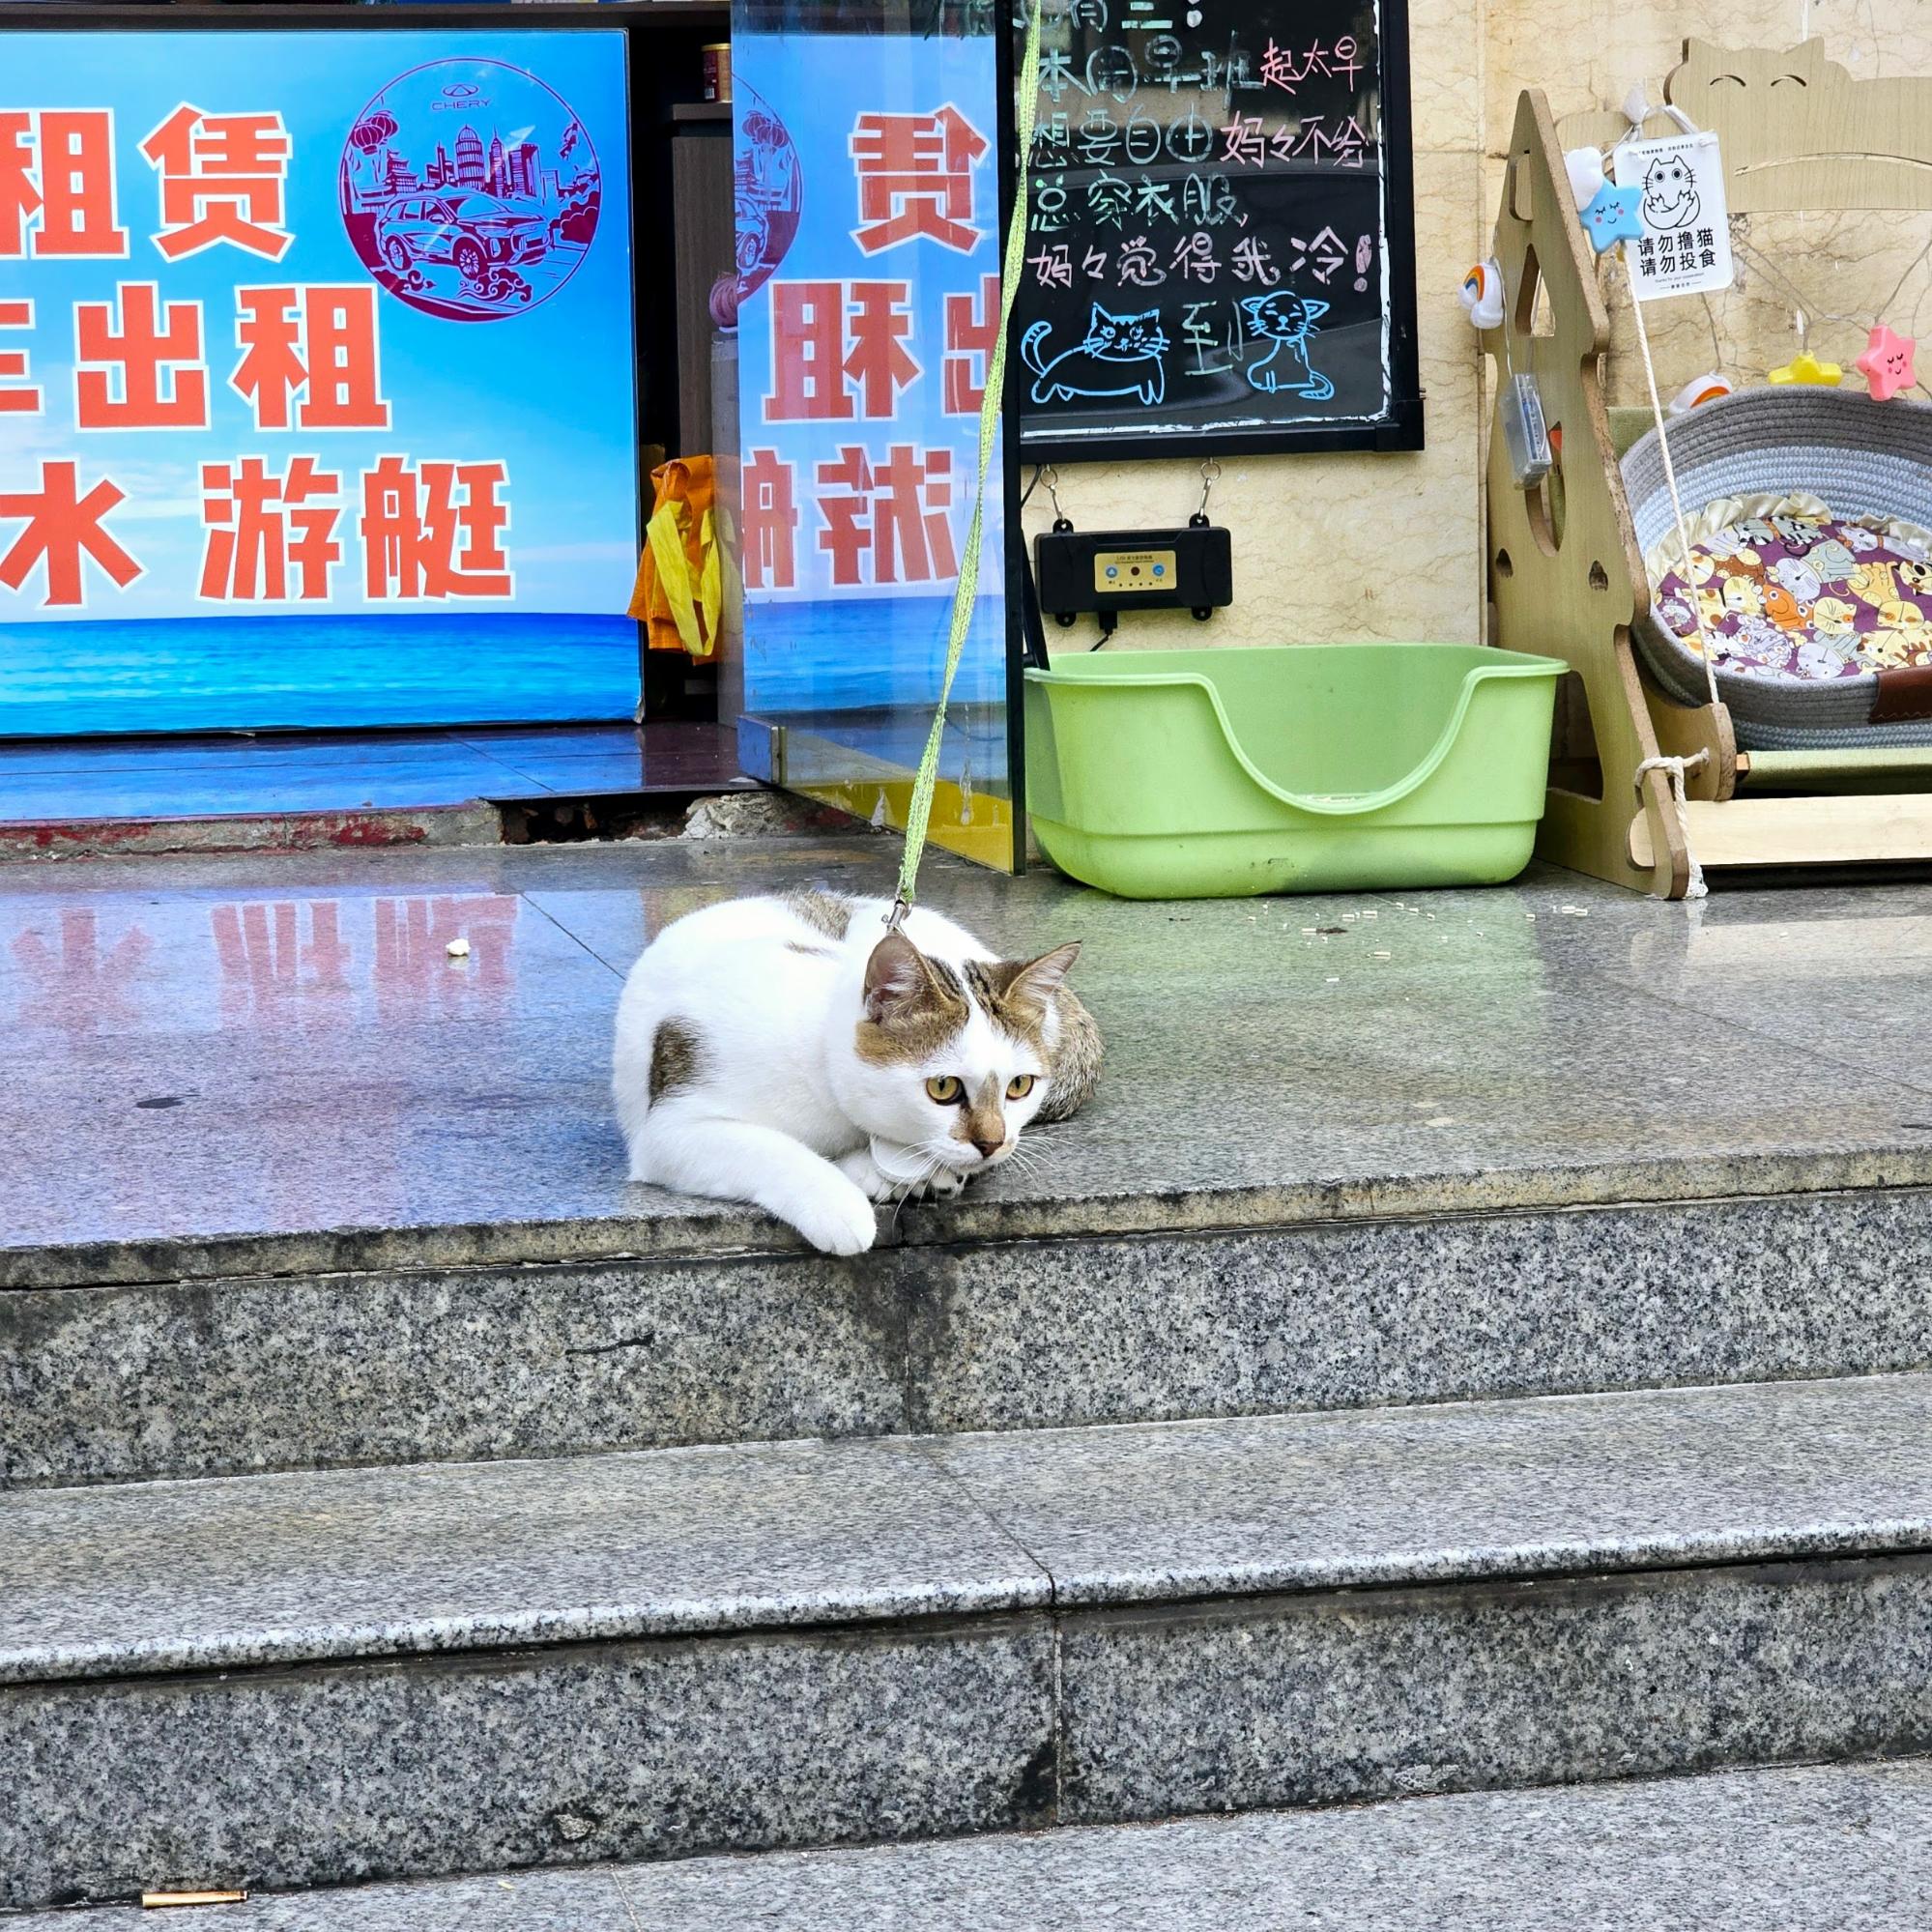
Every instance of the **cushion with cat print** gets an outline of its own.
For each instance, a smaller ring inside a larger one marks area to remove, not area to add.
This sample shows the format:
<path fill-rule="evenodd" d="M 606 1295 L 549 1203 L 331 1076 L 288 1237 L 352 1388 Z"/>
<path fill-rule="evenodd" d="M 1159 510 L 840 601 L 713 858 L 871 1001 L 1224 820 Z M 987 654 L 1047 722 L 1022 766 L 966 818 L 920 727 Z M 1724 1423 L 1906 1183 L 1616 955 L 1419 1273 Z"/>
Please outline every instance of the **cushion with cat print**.
<path fill-rule="evenodd" d="M 1789 683 L 1816 682 L 1932 664 L 1932 545 L 1889 523 L 1828 513 L 1740 517 L 1690 543 L 1688 576 L 1675 537 L 1662 544 L 1655 614 L 1688 649 L 1701 654 L 1707 638 L 1723 672 Z"/>

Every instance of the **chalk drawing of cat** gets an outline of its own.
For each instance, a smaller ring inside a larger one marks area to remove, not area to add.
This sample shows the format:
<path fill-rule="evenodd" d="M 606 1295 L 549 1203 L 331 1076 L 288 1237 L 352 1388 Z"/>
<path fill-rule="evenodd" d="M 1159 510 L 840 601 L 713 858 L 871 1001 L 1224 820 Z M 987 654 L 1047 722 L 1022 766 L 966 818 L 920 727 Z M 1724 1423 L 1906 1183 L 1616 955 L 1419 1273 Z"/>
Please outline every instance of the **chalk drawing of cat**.
<path fill-rule="evenodd" d="M 1309 339 L 1318 332 L 1315 322 L 1330 309 L 1328 302 L 1300 296 L 1289 290 L 1280 289 L 1240 299 L 1250 334 L 1270 344 L 1266 354 L 1247 363 L 1246 372 L 1250 384 L 1259 391 L 1296 393 L 1314 401 L 1328 400 L 1336 393 L 1331 380 L 1313 367 L 1310 358 Z"/>
<path fill-rule="evenodd" d="M 1025 331 L 1020 346 L 1024 360 L 1037 374 L 1030 395 L 1034 403 L 1133 396 L 1145 406 L 1159 405 L 1165 397 L 1165 367 L 1162 359 L 1171 344 L 1160 327 L 1159 308 L 1129 315 L 1115 315 L 1095 303 L 1084 338 L 1047 360 L 1041 348 L 1052 332 L 1052 324 L 1037 321 Z"/>

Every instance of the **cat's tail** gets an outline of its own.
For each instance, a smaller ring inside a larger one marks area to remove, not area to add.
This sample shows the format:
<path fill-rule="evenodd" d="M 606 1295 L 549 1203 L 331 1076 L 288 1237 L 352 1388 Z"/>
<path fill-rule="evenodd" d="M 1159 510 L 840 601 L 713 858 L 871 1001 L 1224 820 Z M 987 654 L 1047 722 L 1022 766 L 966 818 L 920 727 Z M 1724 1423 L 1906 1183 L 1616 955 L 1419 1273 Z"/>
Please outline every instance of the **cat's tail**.
<path fill-rule="evenodd" d="M 1046 375 L 1048 367 L 1039 351 L 1039 344 L 1051 333 L 1052 324 L 1040 320 L 1028 327 L 1023 335 L 1020 346 L 1023 359 L 1038 375 Z"/>

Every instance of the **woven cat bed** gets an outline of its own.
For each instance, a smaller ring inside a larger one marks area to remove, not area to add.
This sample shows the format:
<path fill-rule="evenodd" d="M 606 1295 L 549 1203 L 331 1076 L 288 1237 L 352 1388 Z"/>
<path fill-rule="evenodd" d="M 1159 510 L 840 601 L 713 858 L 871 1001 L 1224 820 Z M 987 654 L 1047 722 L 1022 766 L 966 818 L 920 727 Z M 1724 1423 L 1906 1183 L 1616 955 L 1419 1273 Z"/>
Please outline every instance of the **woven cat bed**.
<path fill-rule="evenodd" d="M 1879 404 L 1860 390 L 1801 387 L 1753 390 L 1700 406 L 1669 425 L 1670 448 L 1686 516 L 1693 521 L 1721 500 L 1815 499 L 1835 518 L 1898 528 L 1904 555 L 1915 555 L 1913 533 L 1932 531 L 1932 407 L 1898 400 Z M 1716 678 L 1741 748 L 1773 750 L 1932 746 L 1932 717 L 1872 723 L 1881 679 L 1874 674 L 1812 678 L 1729 671 L 1720 656 Z M 1655 429 L 1624 457 L 1622 472 L 1639 550 L 1651 561 L 1654 591 L 1661 575 L 1660 556 L 1676 566 L 1673 509 Z M 1684 704 L 1706 705 L 1709 697 L 1702 659 L 1654 610 L 1635 628 L 1634 643 L 1661 687 Z"/>

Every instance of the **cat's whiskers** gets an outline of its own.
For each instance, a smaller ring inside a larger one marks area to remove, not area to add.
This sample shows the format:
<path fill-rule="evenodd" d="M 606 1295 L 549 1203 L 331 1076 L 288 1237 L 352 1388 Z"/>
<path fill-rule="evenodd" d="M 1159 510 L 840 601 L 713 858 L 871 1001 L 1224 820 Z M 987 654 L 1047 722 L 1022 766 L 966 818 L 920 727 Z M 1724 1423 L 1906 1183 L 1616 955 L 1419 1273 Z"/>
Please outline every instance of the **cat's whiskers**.
<path fill-rule="evenodd" d="M 1004 1167 L 1029 1178 L 1040 1176 L 1044 1170 L 1044 1164 L 1036 1152 L 1016 1147 L 1000 1165 Z"/>
<path fill-rule="evenodd" d="M 922 1187 L 943 1168 L 943 1164 L 930 1145 L 915 1145 L 906 1151 L 921 1159 L 922 1164 L 916 1176 L 903 1186 L 896 1197 L 891 1220 L 892 1226 L 896 1229 L 905 1205 L 914 1197 Z"/>
<path fill-rule="evenodd" d="M 952 1142 L 942 1140 L 918 1144 L 911 1151 L 925 1157 L 929 1164 L 926 1175 L 921 1178 L 930 1178 L 934 1172 L 950 1169 L 957 1170 L 956 1165 L 949 1157 Z"/>

